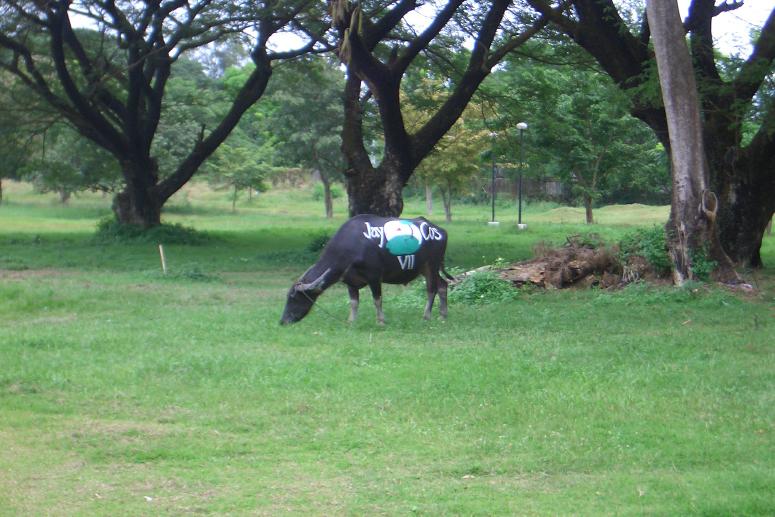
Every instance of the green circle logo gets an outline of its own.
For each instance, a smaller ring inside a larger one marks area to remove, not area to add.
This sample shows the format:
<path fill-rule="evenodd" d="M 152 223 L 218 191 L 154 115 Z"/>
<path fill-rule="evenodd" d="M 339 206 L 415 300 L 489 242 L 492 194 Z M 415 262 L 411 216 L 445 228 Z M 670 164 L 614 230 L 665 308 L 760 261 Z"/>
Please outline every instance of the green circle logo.
<path fill-rule="evenodd" d="M 412 221 L 406 220 L 393 220 L 384 224 L 384 234 L 386 241 L 386 246 L 389 252 L 394 255 L 408 255 L 416 253 L 420 247 L 422 242 L 422 235 L 418 227 Z"/>

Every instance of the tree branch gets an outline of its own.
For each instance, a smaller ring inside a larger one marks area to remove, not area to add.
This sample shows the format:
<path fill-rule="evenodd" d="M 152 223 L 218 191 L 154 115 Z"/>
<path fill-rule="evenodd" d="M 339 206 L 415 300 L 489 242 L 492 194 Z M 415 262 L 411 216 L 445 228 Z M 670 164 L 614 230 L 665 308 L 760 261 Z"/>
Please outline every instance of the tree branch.
<path fill-rule="evenodd" d="M 449 0 L 445 6 L 436 16 L 431 24 L 417 37 L 410 41 L 408 46 L 400 55 L 391 67 L 394 73 L 399 76 L 403 75 L 410 64 L 421 51 L 427 47 L 432 40 L 436 37 L 452 18 L 459 7 L 463 4 L 464 0 Z"/>
<path fill-rule="evenodd" d="M 775 58 L 775 7 L 763 26 L 760 36 L 755 45 L 751 54 L 742 67 L 733 84 L 736 98 L 750 100 L 762 84 L 764 80 L 770 72 Z"/>

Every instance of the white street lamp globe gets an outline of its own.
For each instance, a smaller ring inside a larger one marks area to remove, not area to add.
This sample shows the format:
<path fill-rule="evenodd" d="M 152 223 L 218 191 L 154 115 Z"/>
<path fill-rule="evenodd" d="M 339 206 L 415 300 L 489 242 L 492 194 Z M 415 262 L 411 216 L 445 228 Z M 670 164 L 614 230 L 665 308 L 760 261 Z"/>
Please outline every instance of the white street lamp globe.
<path fill-rule="evenodd" d="M 517 124 L 516 127 L 518 130 L 525 130 L 528 128 L 528 124 L 524 122 L 521 122 Z"/>

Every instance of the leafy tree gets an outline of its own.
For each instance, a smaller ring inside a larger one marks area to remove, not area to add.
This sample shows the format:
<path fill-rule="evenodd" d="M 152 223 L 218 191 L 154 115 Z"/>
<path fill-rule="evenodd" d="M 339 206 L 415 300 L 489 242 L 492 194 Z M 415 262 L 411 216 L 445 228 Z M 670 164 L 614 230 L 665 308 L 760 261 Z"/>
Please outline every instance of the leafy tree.
<path fill-rule="evenodd" d="M 775 63 L 775 7 L 755 38 L 750 56 L 733 63 L 720 58 L 714 46 L 713 21 L 740 6 L 743 2 L 726 2 L 716 5 L 714 0 L 692 0 L 683 28 L 688 35 L 701 112 L 702 130 L 709 170 L 708 189 L 716 194 L 719 204 L 717 219 L 721 244 L 733 261 L 756 267 L 761 266 L 760 250 L 763 233 L 775 210 L 775 107 L 771 85 Z M 557 11 L 547 0 L 527 0 L 534 9 L 550 19 L 554 27 L 569 37 L 596 59 L 600 66 L 632 99 L 632 114 L 648 124 L 667 150 L 670 146 L 666 114 L 660 98 L 651 41 L 652 32 L 640 2 L 616 3 L 612 0 L 570 0 L 567 10 Z"/>
<path fill-rule="evenodd" d="M 20 180 L 26 165 L 34 155 L 35 150 L 40 146 L 41 137 L 54 121 L 50 113 L 36 105 L 32 96 L 26 90 L 18 88 L 10 79 L 0 71 L 0 116 L 0 172 L 0 204 L 3 198 L 2 179 Z"/>
<path fill-rule="evenodd" d="M 345 167 L 344 158 L 341 151 L 342 111 L 342 99 L 341 94 L 344 83 L 344 76 L 334 63 L 323 57 L 314 57 L 296 61 L 278 69 L 268 100 L 273 104 L 270 116 L 264 117 L 264 131 L 272 134 L 275 147 L 281 164 L 289 166 L 299 166 L 318 173 L 323 188 L 323 196 L 326 218 L 333 217 L 332 184 L 341 178 Z"/>
<path fill-rule="evenodd" d="M 546 24 L 546 17 L 532 18 L 514 9 L 510 0 L 496 0 L 484 3 L 449 0 L 439 5 L 426 28 L 418 33 L 404 22 L 404 18 L 419 6 L 415 0 L 397 0 L 389 2 L 359 2 L 356 6 L 347 0 L 331 1 L 334 21 L 340 40 L 340 56 L 348 71 L 345 93 L 345 115 L 342 147 L 347 160 L 346 180 L 351 214 L 371 212 L 386 215 L 399 215 L 403 208 L 402 190 L 421 161 L 427 156 L 460 116 L 479 85 L 505 56 L 526 41 Z M 446 83 L 451 84 L 450 93 L 419 129 L 410 133 L 405 122 L 400 84 L 410 67 L 430 62 L 438 64 L 435 68 Z M 368 149 L 368 136 L 364 130 L 365 107 L 372 102 L 377 106 L 382 139 L 382 154 L 378 165 L 374 165 Z M 464 45 L 466 39 L 473 41 L 472 51 L 467 51 Z"/>
<path fill-rule="evenodd" d="M 498 151 L 508 162 L 519 163 L 521 145 L 516 127 L 519 122 L 529 122 L 529 128 L 525 134 L 526 160 L 529 170 L 554 177 L 571 186 L 574 196 L 585 206 L 587 222 L 593 222 L 592 206 L 603 200 L 618 202 L 616 195 L 626 188 L 654 198 L 664 197 L 670 186 L 668 171 L 661 148 L 653 135 L 643 123 L 628 114 L 629 100 L 608 78 L 596 71 L 590 59 L 564 45 L 533 41 L 522 48 L 522 55 L 511 56 L 483 85 L 479 92 L 488 126 L 498 132 Z"/>
<path fill-rule="evenodd" d="M 272 168 L 263 157 L 256 153 L 254 148 L 233 146 L 226 141 L 216 152 L 210 164 L 210 184 L 218 188 L 230 188 L 232 192 L 232 210 L 236 212 L 236 203 L 239 191 L 243 190 L 263 192 L 267 189 L 265 179 L 271 172 Z"/>
<path fill-rule="evenodd" d="M 480 171 L 479 157 L 486 135 L 480 131 L 476 132 L 466 128 L 462 118 L 449 130 L 437 145 L 436 150 L 429 155 L 418 167 L 417 174 L 436 187 L 442 198 L 446 222 L 452 221 L 452 202 L 454 198 L 465 192 L 466 188 L 470 186 L 472 178 L 478 175 Z"/>
<path fill-rule="evenodd" d="M 56 192 L 63 204 L 67 203 L 73 193 L 86 190 L 105 192 L 113 192 L 120 187 L 120 170 L 106 152 L 89 141 L 84 139 L 70 128 L 62 124 L 56 124 L 46 131 L 41 144 L 27 161 L 22 170 L 22 177 L 32 182 L 38 192 Z"/>
<path fill-rule="evenodd" d="M 660 174 L 667 184 L 667 168 L 660 169 L 660 160 L 654 160 L 655 143 L 653 137 L 626 110 L 626 101 L 619 92 L 592 74 L 577 71 L 571 76 L 566 75 L 555 104 L 544 106 L 543 116 L 534 127 L 537 136 L 534 140 L 538 149 L 545 157 L 548 170 L 568 182 L 585 207 L 586 220 L 588 224 L 593 222 L 593 206 L 617 183 L 616 176 L 636 169 L 644 178 Z"/>
<path fill-rule="evenodd" d="M 0 142 L 4 142 L 0 147 L 0 205 L 3 200 L 3 179 L 19 179 L 21 169 L 27 158 L 25 135 L 20 131 L 20 122 L 8 105 L 3 104 L 0 114 Z"/>
<path fill-rule="evenodd" d="M 434 149 L 418 166 L 415 173 L 425 184 L 427 189 L 435 186 L 442 198 L 446 221 L 452 221 L 452 201 L 470 186 L 472 178 L 478 175 L 482 148 L 487 145 L 488 133 L 477 123 L 476 106 L 469 105 L 465 112 L 447 132 L 436 145 Z M 426 70 L 418 80 L 418 73 L 408 77 L 405 110 L 406 126 L 411 130 L 420 127 L 443 98 L 446 87 Z M 425 203 L 429 203 L 427 190 Z"/>
<path fill-rule="evenodd" d="M 292 0 L 238 4 L 224 0 L 129 2 L 117 3 L 111 0 L 53 0 L 48 2 L 4 2 L 0 8 L 0 66 L 42 99 L 81 134 L 109 152 L 119 164 L 125 184 L 124 189 L 114 198 L 113 209 L 119 221 L 148 227 L 160 224 L 161 209 L 165 202 L 191 178 L 202 164 L 230 134 L 242 116 L 264 93 L 276 61 L 300 55 L 312 50 L 324 29 L 321 20 L 322 1 Z M 167 110 L 166 95 L 173 64 L 186 54 L 230 34 L 252 34 L 250 57 L 255 67 L 213 126 L 201 123 L 193 142 L 169 170 L 160 170 L 160 159 L 153 151 L 154 141 Z M 284 51 L 271 51 L 270 38 L 282 30 L 295 30 L 307 40 L 300 48 Z M 86 18 L 93 29 L 77 29 L 72 22 L 76 13 L 81 19 Z"/>

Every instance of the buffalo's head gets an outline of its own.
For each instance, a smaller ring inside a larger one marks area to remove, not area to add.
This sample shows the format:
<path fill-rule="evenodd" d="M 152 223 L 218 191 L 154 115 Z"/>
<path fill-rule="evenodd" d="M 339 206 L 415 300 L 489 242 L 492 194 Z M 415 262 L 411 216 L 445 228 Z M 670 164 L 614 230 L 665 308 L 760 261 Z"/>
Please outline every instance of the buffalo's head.
<path fill-rule="evenodd" d="M 297 281 L 289 290 L 285 307 L 280 322 L 283 325 L 291 324 L 299 321 L 305 317 L 310 311 L 317 297 L 321 294 L 324 289 L 324 284 L 326 277 L 330 271 L 330 267 L 316 278 L 309 282 Z M 302 279 L 307 275 L 305 274 Z"/>

